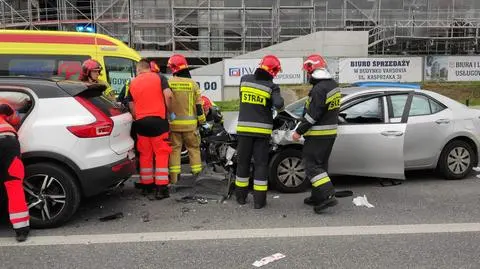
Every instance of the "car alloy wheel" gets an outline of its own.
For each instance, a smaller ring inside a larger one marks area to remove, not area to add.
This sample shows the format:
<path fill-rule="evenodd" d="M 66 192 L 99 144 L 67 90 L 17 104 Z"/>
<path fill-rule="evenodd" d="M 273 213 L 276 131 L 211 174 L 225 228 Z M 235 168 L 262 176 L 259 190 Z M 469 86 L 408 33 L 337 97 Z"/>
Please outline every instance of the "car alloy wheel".
<path fill-rule="evenodd" d="M 277 174 L 278 179 L 281 183 L 287 187 L 291 188 L 292 187 L 296 187 L 300 185 L 304 182 L 306 176 L 305 173 L 305 168 L 301 159 L 296 157 L 288 157 L 281 161 L 278 167 Z"/>
<path fill-rule="evenodd" d="M 468 150 L 462 147 L 454 147 L 449 153 L 447 158 L 448 166 L 449 169 L 452 173 L 457 174 L 461 174 L 465 172 L 467 170 L 471 163 L 471 158 L 470 154 Z"/>
<path fill-rule="evenodd" d="M 44 174 L 37 174 L 29 177 L 24 180 L 24 187 L 30 215 L 44 221 L 50 220 L 56 218 L 64 208 L 66 200 L 66 191 L 60 182 L 54 177 Z"/>

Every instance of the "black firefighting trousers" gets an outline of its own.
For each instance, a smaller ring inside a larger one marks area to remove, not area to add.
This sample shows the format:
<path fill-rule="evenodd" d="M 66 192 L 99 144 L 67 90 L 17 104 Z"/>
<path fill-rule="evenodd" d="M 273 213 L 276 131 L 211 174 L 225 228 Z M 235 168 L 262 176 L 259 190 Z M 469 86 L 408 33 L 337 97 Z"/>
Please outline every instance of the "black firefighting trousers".
<path fill-rule="evenodd" d="M 250 174 L 250 166 L 252 155 L 254 160 L 254 191 L 267 191 L 267 175 L 268 171 L 269 145 L 269 137 L 258 137 L 238 135 L 237 156 L 237 160 L 236 187 L 248 187 Z"/>
<path fill-rule="evenodd" d="M 307 179 L 309 179 L 312 185 L 312 198 L 319 202 L 325 200 L 330 196 L 335 194 L 335 190 L 333 185 L 327 172 L 328 168 L 328 161 L 335 141 L 335 137 L 327 138 L 307 137 L 306 136 L 303 151 L 303 157 Z"/>

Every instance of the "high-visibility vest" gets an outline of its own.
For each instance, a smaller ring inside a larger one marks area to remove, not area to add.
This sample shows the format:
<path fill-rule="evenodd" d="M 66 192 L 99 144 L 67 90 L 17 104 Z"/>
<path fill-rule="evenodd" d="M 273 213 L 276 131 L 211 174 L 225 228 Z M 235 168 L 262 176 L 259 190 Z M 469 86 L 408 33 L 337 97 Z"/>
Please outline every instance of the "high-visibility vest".
<path fill-rule="evenodd" d="M 134 79 L 130 83 L 129 91 L 133 98 L 136 120 L 151 116 L 159 117 L 166 120 L 166 110 L 164 97 L 163 92 L 161 85 L 160 77 L 157 73 L 150 72 L 140 74 Z"/>
<path fill-rule="evenodd" d="M 205 117 L 204 113 L 197 113 L 197 101 L 200 96 L 200 90 L 196 82 L 189 78 L 177 77 L 171 77 L 169 80 L 169 86 L 173 93 L 174 97 L 172 101 L 171 112 L 175 113 L 175 118 L 170 123 L 170 129 L 174 132 L 187 132 L 196 130 L 199 121 L 205 121 Z"/>

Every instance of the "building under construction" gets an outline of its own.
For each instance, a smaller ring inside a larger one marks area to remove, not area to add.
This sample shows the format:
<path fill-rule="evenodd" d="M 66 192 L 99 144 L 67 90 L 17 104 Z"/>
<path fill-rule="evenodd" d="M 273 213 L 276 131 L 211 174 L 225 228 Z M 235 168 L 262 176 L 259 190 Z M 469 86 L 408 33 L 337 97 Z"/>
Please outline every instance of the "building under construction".
<path fill-rule="evenodd" d="M 479 54 L 480 1 L 476 0 L 0 0 L 0 28 L 11 29 L 40 29 L 76 31 L 78 25 L 91 25 L 98 33 L 104 33 L 124 41 L 141 53 L 146 53 L 162 60 L 171 55 L 172 51 L 183 53 L 192 59 L 198 59 L 198 64 L 205 64 L 253 51 L 304 35 L 323 30 L 336 31 L 369 31 L 369 55 L 424 55 L 428 54 L 443 55 Z"/>

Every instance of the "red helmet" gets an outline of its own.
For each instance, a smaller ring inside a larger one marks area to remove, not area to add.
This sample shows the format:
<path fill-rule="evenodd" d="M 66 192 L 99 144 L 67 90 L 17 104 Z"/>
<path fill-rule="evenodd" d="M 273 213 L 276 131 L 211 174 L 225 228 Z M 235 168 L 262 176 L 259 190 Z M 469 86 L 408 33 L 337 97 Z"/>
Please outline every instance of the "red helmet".
<path fill-rule="evenodd" d="M 160 70 L 157 64 L 153 61 L 151 61 L 150 64 L 150 68 L 151 72 L 159 73 L 160 71 Z"/>
<path fill-rule="evenodd" d="M 315 70 L 320 69 L 326 69 L 327 67 L 327 63 L 323 57 L 317 54 L 314 54 L 307 57 L 303 64 L 303 68 L 306 72 L 310 74 L 314 72 Z"/>
<path fill-rule="evenodd" d="M 264 70 L 266 71 L 274 77 L 281 71 L 282 71 L 281 66 L 280 60 L 275 56 L 273 55 L 267 55 L 263 57 L 259 67 Z"/>
<path fill-rule="evenodd" d="M 101 72 L 102 71 L 102 67 L 100 63 L 97 61 L 93 59 L 89 59 L 82 63 L 82 71 L 79 78 L 80 80 L 84 81 L 88 80 L 91 71 L 97 71 Z"/>
<path fill-rule="evenodd" d="M 208 113 L 206 112 L 209 111 L 209 110 L 213 105 L 209 98 L 206 96 L 201 96 L 203 103 L 203 107 L 204 113 Z"/>
<path fill-rule="evenodd" d="M 167 67 L 171 69 L 174 74 L 184 69 L 188 68 L 188 64 L 186 59 L 183 55 L 179 54 L 173 54 L 169 59 L 167 65 Z"/>

